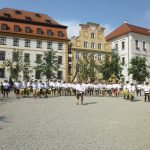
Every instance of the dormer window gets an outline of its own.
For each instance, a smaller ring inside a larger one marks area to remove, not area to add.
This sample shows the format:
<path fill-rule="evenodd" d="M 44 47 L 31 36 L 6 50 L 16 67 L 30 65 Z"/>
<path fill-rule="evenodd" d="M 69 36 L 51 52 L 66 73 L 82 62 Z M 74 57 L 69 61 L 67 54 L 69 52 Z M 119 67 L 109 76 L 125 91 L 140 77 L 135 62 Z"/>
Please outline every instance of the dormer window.
<path fill-rule="evenodd" d="M 21 11 L 16 10 L 16 12 L 15 10 L 16 14 L 21 14 Z"/>
<path fill-rule="evenodd" d="M 7 13 L 4 13 L 4 17 L 9 18 L 11 17 L 11 15 Z"/>
<path fill-rule="evenodd" d="M 51 21 L 50 20 L 46 20 L 44 21 L 48 24 L 51 24 Z"/>
<path fill-rule="evenodd" d="M 37 30 L 37 34 L 42 35 L 43 33 L 42 29 L 38 28 Z"/>
<path fill-rule="evenodd" d="M 1 26 L 1 30 L 7 30 L 8 28 L 7 24 L 2 24 Z"/>
<path fill-rule="evenodd" d="M 52 36 L 53 34 L 51 30 L 47 30 L 47 34 L 48 36 Z"/>
<path fill-rule="evenodd" d="M 17 25 L 14 26 L 14 31 L 17 32 L 21 31 L 20 30 L 20 27 Z"/>
<path fill-rule="evenodd" d="M 41 17 L 40 14 L 35 14 L 35 16 L 40 18 Z"/>
<path fill-rule="evenodd" d="M 63 32 L 62 31 L 58 31 L 58 37 L 63 37 Z"/>
<path fill-rule="evenodd" d="M 26 27 L 25 30 L 26 33 L 31 33 L 32 31 L 30 27 Z"/>
<path fill-rule="evenodd" d="M 32 20 L 31 17 L 26 16 L 25 19 L 26 17 L 26 21 L 31 21 Z"/>

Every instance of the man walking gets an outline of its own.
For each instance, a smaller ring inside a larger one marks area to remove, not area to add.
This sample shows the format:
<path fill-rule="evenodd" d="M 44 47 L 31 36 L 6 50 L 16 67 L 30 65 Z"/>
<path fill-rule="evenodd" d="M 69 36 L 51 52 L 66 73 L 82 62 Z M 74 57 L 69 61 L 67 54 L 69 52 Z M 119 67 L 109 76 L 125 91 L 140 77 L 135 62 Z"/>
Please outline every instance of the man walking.
<path fill-rule="evenodd" d="M 85 86 L 83 85 L 81 81 L 79 81 L 76 87 L 76 92 L 77 92 L 76 96 L 77 98 L 77 105 L 79 105 L 79 99 L 81 96 L 81 104 L 83 104 L 83 102 L 84 96 L 83 98 L 85 90 Z"/>

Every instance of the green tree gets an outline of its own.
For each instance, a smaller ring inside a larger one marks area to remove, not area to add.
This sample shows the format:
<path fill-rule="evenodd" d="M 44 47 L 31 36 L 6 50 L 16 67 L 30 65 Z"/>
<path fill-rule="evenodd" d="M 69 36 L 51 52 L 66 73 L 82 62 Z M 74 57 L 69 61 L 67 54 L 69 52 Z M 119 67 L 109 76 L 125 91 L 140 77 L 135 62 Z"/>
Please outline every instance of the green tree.
<path fill-rule="evenodd" d="M 119 80 L 122 75 L 121 73 L 122 71 L 122 67 L 121 67 L 119 62 L 120 60 L 119 56 L 116 54 L 112 54 L 111 61 L 108 55 L 106 55 L 104 61 L 102 61 L 101 65 L 99 67 L 99 72 L 101 72 L 103 76 L 104 81 L 105 80 L 107 80 L 113 75 L 115 75 Z"/>
<path fill-rule="evenodd" d="M 89 53 L 83 52 L 82 54 L 82 58 L 80 59 L 79 60 L 77 64 L 77 68 L 78 74 L 79 79 L 86 82 L 87 81 L 89 80 L 94 81 L 96 79 L 96 75 L 97 65 L 95 60 L 94 59 L 94 55 L 93 53 Z"/>
<path fill-rule="evenodd" d="M 3 60 L 3 64 L 2 67 L 4 68 L 8 68 L 6 69 L 10 70 L 10 77 L 15 79 L 18 80 L 19 74 L 22 70 L 23 73 L 25 69 L 29 67 L 30 67 L 30 61 L 28 62 L 24 62 L 23 59 L 23 52 L 22 50 L 14 49 L 13 52 L 13 58 L 12 60 L 8 59 L 7 58 L 4 62 Z"/>
<path fill-rule="evenodd" d="M 37 67 L 36 65 L 35 70 L 39 71 L 41 74 L 41 75 L 45 75 L 48 80 L 55 77 L 56 73 L 55 75 L 56 71 L 58 71 L 59 67 L 58 63 L 58 59 L 56 55 L 56 52 L 52 50 L 48 50 L 50 51 L 46 51 L 44 54 L 44 56 L 41 61 L 42 62 L 37 63 Z"/>
<path fill-rule="evenodd" d="M 133 79 L 139 82 L 141 82 L 145 81 L 146 76 L 147 77 L 150 77 L 150 74 L 148 70 L 147 69 L 148 66 L 146 64 L 146 58 L 137 57 L 133 57 L 135 58 L 132 58 L 130 63 L 131 65 L 131 66 L 128 70 L 129 74 L 132 74 L 133 75 Z"/>

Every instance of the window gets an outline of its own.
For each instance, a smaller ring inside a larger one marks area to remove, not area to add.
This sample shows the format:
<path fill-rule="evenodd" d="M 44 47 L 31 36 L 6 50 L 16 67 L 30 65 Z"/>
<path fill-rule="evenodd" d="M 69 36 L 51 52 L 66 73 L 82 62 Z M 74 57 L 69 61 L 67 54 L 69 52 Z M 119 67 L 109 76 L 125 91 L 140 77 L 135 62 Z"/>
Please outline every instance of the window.
<path fill-rule="evenodd" d="M 118 44 L 115 44 L 115 50 L 118 50 Z"/>
<path fill-rule="evenodd" d="M 98 49 L 102 49 L 102 44 L 99 43 L 98 45 Z"/>
<path fill-rule="evenodd" d="M 13 52 L 13 61 L 18 61 L 18 56 L 19 58 L 18 54 L 19 56 L 18 52 Z"/>
<path fill-rule="evenodd" d="M 101 53 L 98 53 L 98 59 L 99 61 L 102 60 L 102 56 Z"/>
<path fill-rule="evenodd" d="M 2 24 L 1 26 L 1 30 L 7 30 L 8 28 L 7 24 Z"/>
<path fill-rule="evenodd" d="M 88 42 L 84 42 L 84 48 L 88 48 Z"/>
<path fill-rule="evenodd" d="M 6 37 L 0 37 L 0 45 L 6 45 Z"/>
<path fill-rule="evenodd" d="M 24 62 L 30 62 L 30 54 L 29 53 L 25 53 L 24 56 Z"/>
<path fill-rule="evenodd" d="M 36 79 L 40 79 L 41 73 L 41 71 L 37 70 L 36 69 L 35 77 Z"/>
<path fill-rule="evenodd" d="M 58 50 L 62 50 L 63 48 L 63 44 L 62 43 L 58 43 Z"/>
<path fill-rule="evenodd" d="M 38 28 L 37 30 L 37 34 L 42 35 L 43 33 L 42 29 Z"/>
<path fill-rule="evenodd" d="M 122 42 L 122 49 L 125 49 L 125 42 Z"/>
<path fill-rule="evenodd" d="M 42 56 L 41 54 L 37 54 L 36 57 L 36 63 L 41 63 L 42 59 L 41 60 Z"/>
<path fill-rule="evenodd" d="M 91 38 L 95 38 L 95 33 L 91 33 Z"/>
<path fill-rule="evenodd" d="M 0 68 L 0 78 L 4 78 L 5 76 L 5 69 L 4 68 Z"/>
<path fill-rule="evenodd" d="M 122 57 L 121 64 L 122 65 L 124 66 L 125 64 L 125 57 Z"/>
<path fill-rule="evenodd" d="M 76 64 L 76 72 L 80 71 L 79 70 L 79 64 Z"/>
<path fill-rule="evenodd" d="M 9 18 L 11 17 L 11 15 L 7 13 L 4 13 L 4 17 Z"/>
<path fill-rule="evenodd" d="M 95 48 L 95 43 L 91 43 L 91 48 Z"/>
<path fill-rule="evenodd" d="M 47 49 L 52 49 L 52 42 L 47 42 Z"/>
<path fill-rule="evenodd" d="M 32 20 L 31 17 L 26 16 L 26 18 L 25 16 L 26 21 L 31 21 Z"/>
<path fill-rule="evenodd" d="M 19 46 L 19 38 L 14 38 L 13 41 L 13 46 Z"/>
<path fill-rule="evenodd" d="M 40 18 L 41 17 L 40 14 L 35 14 L 35 16 Z"/>
<path fill-rule="evenodd" d="M 62 71 L 58 71 L 58 79 L 61 80 L 62 80 L 62 74 L 63 72 Z"/>
<path fill-rule="evenodd" d="M 76 52 L 76 60 L 79 60 L 80 56 L 79 52 L 77 50 Z"/>
<path fill-rule="evenodd" d="M 30 47 L 30 40 L 29 39 L 25 39 L 25 47 Z"/>
<path fill-rule="evenodd" d="M 63 32 L 62 31 L 58 31 L 58 37 L 63 37 Z"/>
<path fill-rule="evenodd" d="M 42 48 L 42 41 L 37 41 L 37 48 Z"/>
<path fill-rule="evenodd" d="M 17 25 L 14 26 L 14 31 L 17 32 L 21 31 L 20 30 L 20 27 Z"/>
<path fill-rule="evenodd" d="M 72 62 L 72 58 L 70 57 L 68 57 L 68 62 L 71 63 Z"/>
<path fill-rule="evenodd" d="M 71 75 L 71 65 L 69 63 L 68 68 L 68 74 Z"/>
<path fill-rule="evenodd" d="M 46 20 L 44 21 L 48 24 L 51 24 L 51 21 L 50 20 Z"/>
<path fill-rule="evenodd" d="M 62 56 L 58 56 L 58 64 L 62 64 Z"/>
<path fill-rule="evenodd" d="M 31 33 L 32 31 L 30 27 L 26 27 L 25 30 L 26 33 Z"/>
<path fill-rule="evenodd" d="M 16 14 L 21 14 L 21 11 L 16 10 L 16 12 L 15 10 Z"/>
<path fill-rule="evenodd" d="M 5 51 L 0 51 L 0 60 L 4 61 L 5 59 Z"/>
<path fill-rule="evenodd" d="M 135 44 L 136 50 L 139 50 L 139 45 L 138 40 L 135 40 Z"/>
<path fill-rule="evenodd" d="M 143 42 L 143 50 L 146 50 L 146 44 L 147 43 Z"/>
<path fill-rule="evenodd" d="M 52 36 L 53 34 L 51 30 L 47 30 L 47 34 L 48 36 Z"/>

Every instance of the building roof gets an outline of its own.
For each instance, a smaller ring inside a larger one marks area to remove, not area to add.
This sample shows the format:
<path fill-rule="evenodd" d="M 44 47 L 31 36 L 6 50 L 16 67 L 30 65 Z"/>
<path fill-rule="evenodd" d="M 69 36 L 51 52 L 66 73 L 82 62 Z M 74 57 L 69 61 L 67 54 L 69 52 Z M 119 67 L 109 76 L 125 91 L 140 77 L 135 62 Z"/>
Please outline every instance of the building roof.
<path fill-rule="evenodd" d="M 10 8 L 4 8 L 0 10 L 0 27 L 1 27 L 2 24 L 6 24 L 8 28 L 6 29 L 8 30 L 3 30 L 0 28 L 0 34 L 10 34 L 31 36 L 48 38 L 51 39 L 57 39 L 68 40 L 66 28 L 68 27 L 60 24 L 50 17 L 48 15 L 39 13 L 25 11 L 23 10 L 14 9 Z M 30 27 L 32 31 L 33 32 L 28 33 L 24 32 L 26 27 Z M 14 30 L 14 26 L 17 26 L 15 25 L 19 26 L 20 30 L 19 32 L 15 32 Z M 52 31 L 52 35 L 51 36 L 47 35 L 47 31 L 50 30 Z M 40 29 L 42 30 L 42 34 L 37 34 L 37 30 Z M 62 32 L 63 37 L 59 36 L 58 35 L 58 31 Z"/>
<path fill-rule="evenodd" d="M 51 24 L 57 25 L 61 25 L 49 16 L 47 14 L 43 14 L 39 13 L 26 11 L 17 9 L 8 8 L 4 8 L 0 10 L 0 17 L 6 17 L 5 14 L 10 14 L 9 20 L 10 19 L 14 19 L 27 21 L 27 17 L 29 20 L 31 17 L 31 22 L 46 23 L 46 20 L 49 20 Z"/>
<path fill-rule="evenodd" d="M 109 34 L 106 36 L 106 40 L 108 40 L 108 41 L 118 37 L 126 34 L 132 32 L 136 33 L 150 36 L 150 29 L 137 26 L 126 23 L 124 23 L 121 25 Z"/>

